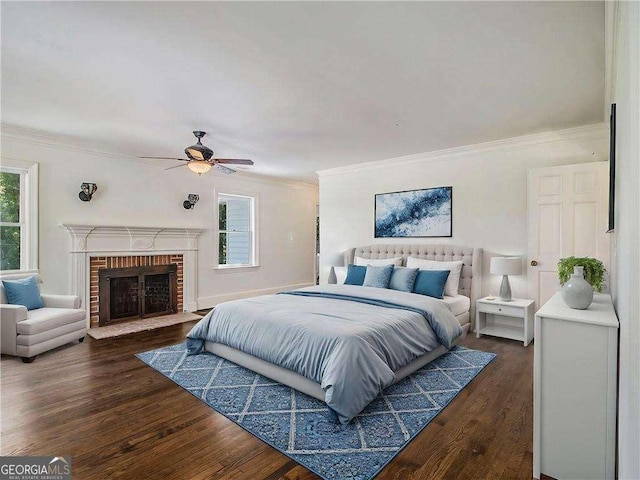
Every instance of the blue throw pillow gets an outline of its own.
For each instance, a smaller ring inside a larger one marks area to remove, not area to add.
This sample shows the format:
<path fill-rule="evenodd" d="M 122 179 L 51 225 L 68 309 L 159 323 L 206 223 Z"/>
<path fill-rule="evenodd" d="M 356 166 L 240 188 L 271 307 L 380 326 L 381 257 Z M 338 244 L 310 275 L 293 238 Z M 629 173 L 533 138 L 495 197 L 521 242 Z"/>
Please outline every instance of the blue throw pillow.
<path fill-rule="evenodd" d="M 444 291 L 446 282 L 450 272 L 449 270 L 420 270 L 417 275 L 412 292 L 441 299 L 444 298 Z"/>
<path fill-rule="evenodd" d="M 44 307 L 44 304 L 42 300 L 38 289 L 36 276 L 31 276 L 23 279 L 13 280 L 4 280 L 2 281 L 6 296 L 9 304 L 20 305 L 26 306 L 27 310 L 32 310 Z"/>
<path fill-rule="evenodd" d="M 407 292 L 412 292 L 419 269 L 417 268 L 395 267 L 391 276 L 388 289 L 392 289 Z"/>
<path fill-rule="evenodd" d="M 366 266 L 358 266 L 351 264 L 348 265 L 347 275 L 343 285 L 353 285 L 362 286 L 364 281 L 367 268 Z"/>
<path fill-rule="evenodd" d="M 370 265 L 366 267 L 366 274 L 364 280 L 363 286 L 370 287 L 382 288 L 386 289 L 389 285 L 391 276 L 394 269 L 394 265 L 376 266 L 372 266 Z"/>

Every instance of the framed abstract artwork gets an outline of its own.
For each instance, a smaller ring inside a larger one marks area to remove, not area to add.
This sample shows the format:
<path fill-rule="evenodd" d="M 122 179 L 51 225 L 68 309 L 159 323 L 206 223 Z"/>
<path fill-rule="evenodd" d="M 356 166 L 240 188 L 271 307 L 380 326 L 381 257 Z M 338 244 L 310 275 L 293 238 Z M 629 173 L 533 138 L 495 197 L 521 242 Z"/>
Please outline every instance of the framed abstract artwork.
<path fill-rule="evenodd" d="M 375 238 L 394 237 L 452 237 L 452 186 L 378 194 L 375 195 Z"/>

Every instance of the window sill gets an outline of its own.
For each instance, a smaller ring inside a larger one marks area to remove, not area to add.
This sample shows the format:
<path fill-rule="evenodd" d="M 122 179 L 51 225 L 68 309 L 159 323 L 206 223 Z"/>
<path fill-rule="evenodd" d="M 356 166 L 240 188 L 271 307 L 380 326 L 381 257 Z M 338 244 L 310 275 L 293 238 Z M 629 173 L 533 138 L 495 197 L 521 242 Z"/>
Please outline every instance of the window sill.
<path fill-rule="evenodd" d="M 0 276 L 17 275 L 37 275 L 39 274 L 39 270 L 35 269 L 16 269 L 14 270 L 4 270 L 0 271 Z"/>
<path fill-rule="evenodd" d="M 217 265 L 212 268 L 216 271 L 220 273 L 235 273 L 251 271 L 256 271 L 259 267 L 259 265 Z"/>

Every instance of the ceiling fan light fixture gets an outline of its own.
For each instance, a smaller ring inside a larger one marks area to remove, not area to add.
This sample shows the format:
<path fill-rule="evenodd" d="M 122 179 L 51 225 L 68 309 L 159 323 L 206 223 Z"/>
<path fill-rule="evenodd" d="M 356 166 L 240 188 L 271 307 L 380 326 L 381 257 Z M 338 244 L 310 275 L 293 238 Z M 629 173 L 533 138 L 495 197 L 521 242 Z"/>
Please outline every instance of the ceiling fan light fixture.
<path fill-rule="evenodd" d="M 236 171 L 220 164 L 254 165 L 253 161 L 246 159 L 224 158 L 213 158 L 214 151 L 201 143 L 201 139 L 207 134 L 203 131 L 192 131 L 197 140 L 197 143 L 184 149 L 185 154 L 188 158 L 162 157 L 138 157 L 143 158 L 167 160 L 174 160 L 186 163 L 165 168 L 165 170 L 186 166 L 193 172 L 199 175 L 206 173 L 213 168 L 226 174 L 234 174 Z"/>
<path fill-rule="evenodd" d="M 206 173 L 212 168 L 212 164 L 202 160 L 191 160 L 186 166 L 193 172 L 199 175 Z"/>

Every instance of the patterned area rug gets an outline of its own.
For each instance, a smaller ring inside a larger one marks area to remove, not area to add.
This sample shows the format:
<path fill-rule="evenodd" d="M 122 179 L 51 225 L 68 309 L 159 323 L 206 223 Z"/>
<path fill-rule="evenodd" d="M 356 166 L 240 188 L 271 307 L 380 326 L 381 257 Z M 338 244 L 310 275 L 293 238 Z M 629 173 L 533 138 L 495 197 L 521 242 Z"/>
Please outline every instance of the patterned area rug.
<path fill-rule="evenodd" d="M 183 388 L 254 435 L 326 480 L 350 479 L 370 480 L 407 445 L 496 355 L 459 346 L 387 389 L 347 426 L 342 426 L 329 418 L 327 406 L 318 400 L 209 353 L 187 357 L 184 343 L 136 355 L 140 359 L 166 376 Z"/>
<path fill-rule="evenodd" d="M 88 329 L 87 334 L 95 339 L 109 338 L 159 328 L 201 319 L 203 316 L 193 313 L 183 312 L 185 313 L 179 313 L 131 321 L 107 326 Z"/>

